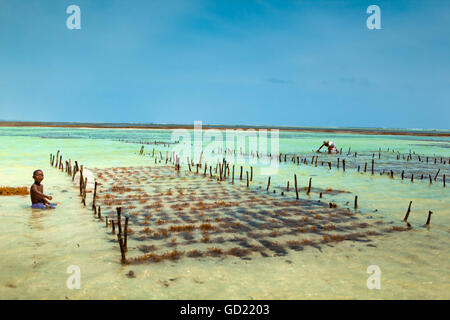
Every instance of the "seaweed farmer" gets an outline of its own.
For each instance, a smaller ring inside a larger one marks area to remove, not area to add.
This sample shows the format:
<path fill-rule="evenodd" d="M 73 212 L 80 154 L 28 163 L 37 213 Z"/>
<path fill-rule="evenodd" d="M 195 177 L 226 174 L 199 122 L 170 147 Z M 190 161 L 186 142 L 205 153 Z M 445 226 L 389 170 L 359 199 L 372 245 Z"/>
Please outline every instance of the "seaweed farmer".
<path fill-rule="evenodd" d="M 32 204 L 32 208 L 41 209 L 46 209 L 55 208 L 55 205 L 49 202 L 48 200 L 52 200 L 52 197 L 44 194 L 44 189 L 41 183 L 44 178 L 43 170 L 35 170 L 33 173 L 34 184 L 30 187 L 30 195 Z"/>
<path fill-rule="evenodd" d="M 320 152 L 320 149 L 325 146 L 326 147 L 328 148 L 328 153 L 337 153 L 337 148 L 333 141 L 323 141 L 323 143 L 319 149 L 318 148 L 317 152 Z"/>

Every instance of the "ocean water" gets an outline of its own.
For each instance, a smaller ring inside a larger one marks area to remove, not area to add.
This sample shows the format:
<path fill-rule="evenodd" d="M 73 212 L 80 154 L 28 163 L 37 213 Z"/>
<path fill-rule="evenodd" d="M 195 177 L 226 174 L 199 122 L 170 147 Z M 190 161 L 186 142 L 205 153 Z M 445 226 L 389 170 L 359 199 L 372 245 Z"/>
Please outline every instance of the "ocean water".
<path fill-rule="evenodd" d="M 299 195 L 298 216 L 304 215 L 305 203 L 336 203 L 340 210 L 350 210 L 355 221 L 370 223 L 383 220 L 383 229 L 406 226 L 402 221 L 409 203 L 413 201 L 409 222 L 412 228 L 401 232 L 381 232 L 362 241 L 352 240 L 307 246 L 298 251 L 289 249 L 283 255 L 254 253 L 245 258 L 233 256 L 191 258 L 121 265 L 117 241 L 103 221 L 96 219 L 89 208 L 91 194 L 86 208 L 81 204 L 78 189 L 67 175 L 49 165 L 49 154 L 60 150 L 65 159 L 76 160 L 94 172 L 111 173 L 110 181 L 103 181 L 106 193 L 108 183 L 136 184 L 133 179 L 148 167 L 155 172 L 172 172 L 161 163 L 155 163 L 152 152 L 164 156 L 180 145 L 144 144 L 145 156 L 138 155 L 142 143 L 171 142 L 173 131 L 144 129 L 24 128 L 0 127 L 0 186 L 31 186 L 33 170 L 41 168 L 45 175 L 45 192 L 53 196 L 59 207 L 52 211 L 35 211 L 30 208 L 29 196 L 0 196 L 0 299 L 305 299 L 450 299 L 450 263 L 448 249 L 450 226 L 449 187 L 443 187 L 443 174 L 449 175 L 450 137 L 395 136 L 305 132 L 279 132 L 279 153 L 288 154 L 271 174 L 270 193 L 266 191 L 268 176 L 262 169 L 267 168 L 251 155 L 246 163 L 236 163 L 235 185 L 231 185 L 230 180 L 219 182 L 197 176 L 189 171 L 183 157 L 180 177 L 149 180 L 144 188 L 153 202 L 157 192 L 188 184 L 191 189 L 198 189 L 197 195 L 206 194 L 214 196 L 222 191 L 242 195 L 239 201 L 245 202 L 249 197 L 265 197 L 267 205 L 254 210 L 268 212 L 276 211 L 269 199 L 295 201 L 293 174 L 297 175 L 300 190 Z M 338 155 L 320 154 L 317 167 L 310 162 L 322 140 L 332 139 L 343 153 Z M 68 289 L 66 284 L 68 277 L 67 268 L 72 265 L 80 266 L 81 274 L 81 289 Z M 374 264 L 381 270 L 380 289 L 370 290 L 367 286 L 367 268 Z M 244 165 L 244 174 L 253 165 L 254 175 L 248 193 L 244 182 L 237 178 L 239 165 Z M 114 168 L 134 167 L 135 177 L 120 176 L 121 182 L 114 181 Z M 139 256 L 139 241 L 130 236 L 129 257 Z M 346 159 L 346 171 L 336 168 L 337 158 Z M 217 152 L 213 155 L 202 158 L 215 168 Z M 239 212 L 218 209 L 214 213 L 236 216 Z M 290 162 L 293 155 L 307 160 L 308 164 Z M 303 188 L 307 186 L 312 177 L 312 192 L 308 196 Z M 428 228 L 424 225 L 430 210 L 434 213 Z M 358 211 L 353 209 L 354 196 L 358 195 Z M 375 175 L 370 174 L 372 158 L 375 162 Z M 319 235 L 313 233 L 305 235 L 315 240 Z M 246 144 L 245 154 L 255 150 Z M 145 245 L 161 243 L 147 239 Z M 184 251 L 186 247 L 180 244 L 176 250 Z M 290 181 L 290 192 L 286 191 L 286 182 Z M 367 172 L 363 173 L 364 163 L 368 163 Z M 135 278 L 126 276 L 131 269 Z M 104 215 L 112 214 L 105 206 Z M 347 192 L 325 192 L 330 189 Z M 170 217 L 177 216 L 167 208 Z M 132 220 L 130 227 L 138 231 Z M 405 176 L 403 181 L 400 176 L 403 169 Z M 395 178 L 388 177 L 391 169 Z M 242 236 L 238 230 L 233 236 Z M 136 181 L 143 183 L 143 176 Z"/>

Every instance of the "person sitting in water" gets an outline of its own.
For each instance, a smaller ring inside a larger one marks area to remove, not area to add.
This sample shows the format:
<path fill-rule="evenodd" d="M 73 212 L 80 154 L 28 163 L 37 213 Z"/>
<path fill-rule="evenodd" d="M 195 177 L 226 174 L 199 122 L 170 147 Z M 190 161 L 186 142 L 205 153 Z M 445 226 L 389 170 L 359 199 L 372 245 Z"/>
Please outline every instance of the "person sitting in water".
<path fill-rule="evenodd" d="M 34 184 L 30 187 L 30 195 L 32 204 L 32 208 L 42 209 L 46 209 L 55 208 L 55 205 L 49 202 L 48 200 L 52 200 L 52 197 L 44 194 L 44 189 L 41 183 L 44 178 L 43 170 L 35 170 L 33 173 Z"/>
<path fill-rule="evenodd" d="M 326 147 L 328 148 L 328 153 L 337 153 L 337 148 L 333 141 L 323 141 L 323 143 L 319 149 L 318 148 L 317 152 L 320 152 L 320 149 L 325 146 Z"/>

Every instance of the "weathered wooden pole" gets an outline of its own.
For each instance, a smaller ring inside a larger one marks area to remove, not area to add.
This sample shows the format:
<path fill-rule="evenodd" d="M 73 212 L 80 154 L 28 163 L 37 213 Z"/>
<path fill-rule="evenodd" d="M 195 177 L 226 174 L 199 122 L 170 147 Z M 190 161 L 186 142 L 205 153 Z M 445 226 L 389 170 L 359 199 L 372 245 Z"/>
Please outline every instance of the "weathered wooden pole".
<path fill-rule="evenodd" d="M 83 190 L 83 199 L 82 201 L 84 206 L 86 206 L 86 202 L 87 188 L 86 190 L 87 186 L 87 176 L 84 181 Z"/>
<path fill-rule="evenodd" d="M 407 222 L 409 215 L 411 211 L 412 200 L 411 202 L 410 200 L 406 214 L 403 220 L 406 222 Z"/>
<path fill-rule="evenodd" d="M 426 225 L 427 226 L 431 225 L 430 224 L 431 218 L 431 215 L 434 213 L 431 211 L 429 211 L 427 220 Z"/>
<path fill-rule="evenodd" d="M 81 196 L 83 195 L 82 190 L 83 192 L 83 185 L 84 181 L 83 176 L 83 165 L 81 165 L 80 170 L 80 179 L 79 183 L 80 195 Z"/>
<path fill-rule="evenodd" d="M 78 163 L 79 162 L 75 161 L 74 172 L 73 171 L 72 181 L 74 181 L 74 178 L 76 174 L 79 170 Z"/>
<path fill-rule="evenodd" d="M 289 181 L 287 181 L 287 184 L 286 191 L 289 192 Z"/>
<path fill-rule="evenodd" d="M 57 151 L 56 160 L 55 167 L 58 168 L 58 162 L 60 150 Z"/>
<path fill-rule="evenodd" d="M 98 214 L 98 218 L 101 219 L 101 206 L 98 206 L 98 211 L 97 209 Z"/>
<path fill-rule="evenodd" d="M 120 235 L 122 233 L 121 220 L 121 215 L 122 207 L 118 207 L 116 208 L 117 214 L 117 221 L 118 231 Z"/>
<path fill-rule="evenodd" d="M 234 174 L 235 166 L 233 163 L 232 170 L 232 184 L 234 184 Z"/>
<path fill-rule="evenodd" d="M 357 209 L 358 207 L 358 197 L 359 196 L 355 195 L 354 204 L 354 209 Z"/>
<path fill-rule="evenodd" d="M 309 196 L 311 189 L 311 185 L 312 177 L 311 179 L 310 177 L 309 182 L 307 193 Z"/>
<path fill-rule="evenodd" d="M 243 167 L 241 165 L 240 168 L 240 180 L 242 180 Z"/>
<path fill-rule="evenodd" d="M 121 233 L 118 233 L 117 236 L 121 253 L 121 262 L 123 265 L 126 261 L 126 258 L 124 246 L 122 237 Z"/>
<path fill-rule="evenodd" d="M 296 197 L 297 201 L 299 199 L 298 190 L 297 181 L 297 177 L 295 173 L 294 175 L 295 187 Z"/>
<path fill-rule="evenodd" d="M 440 170 L 439 168 L 434 178 L 434 180 L 435 182 L 438 176 L 440 171 Z"/>
<path fill-rule="evenodd" d="M 247 188 L 249 188 L 249 175 L 247 170 L 246 172 L 247 184 Z"/>
<path fill-rule="evenodd" d="M 343 159 L 342 162 L 343 168 L 343 172 L 345 172 L 345 159 Z"/>
<path fill-rule="evenodd" d="M 269 191 L 271 177 L 269 175 L 267 187 L 267 191 Z"/>
<path fill-rule="evenodd" d="M 250 181 L 252 181 L 253 175 L 253 168 L 252 165 L 250 169 L 251 169 L 250 177 Z"/>
<path fill-rule="evenodd" d="M 93 199 L 92 204 L 92 208 L 95 208 L 96 206 L 96 201 L 97 185 L 97 181 L 95 181 L 94 186 Z"/>
<path fill-rule="evenodd" d="M 373 176 L 374 172 L 374 159 L 372 159 L 372 164 L 371 173 Z"/>

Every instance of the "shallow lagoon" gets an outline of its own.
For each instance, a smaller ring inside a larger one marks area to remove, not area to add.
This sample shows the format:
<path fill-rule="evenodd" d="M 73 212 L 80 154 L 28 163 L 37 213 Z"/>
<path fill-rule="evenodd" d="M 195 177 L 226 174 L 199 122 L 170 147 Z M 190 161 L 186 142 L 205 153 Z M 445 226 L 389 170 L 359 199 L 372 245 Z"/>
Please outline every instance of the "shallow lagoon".
<path fill-rule="evenodd" d="M 354 195 L 358 195 L 359 211 L 355 214 L 361 219 L 381 219 L 390 225 L 401 226 L 409 201 L 413 201 L 410 219 L 412 230 L 371 237 L 371 242 L 347 241 L 317 247 L 306 247 L 301 251 L 289 250 L 287 255 L 266 257 L 253 254 L 250 261 L 231 256 L 221 259 L 210 257 L 121 266 L 117 242 L 113 242 L 104 224 L 97 221 L 90 210 L 82 206 L 77 190 L 66 175 L 49 166 L 49 154 L 61 150 L 64 157 L 79 161 L 88 168 L 156 166 L 150 156 L 139 156 L 140 142 L 170 141 L 171 130 L 94 129 L 33 128 L 0 128 L 0 142 L 2 146 L 0 161 L 0 185 L 27 186 L 32 184 L 31 173 L 38 167 L 45 172 L 44 188 L 60 204 L 56 211 L 38 212 L 29 209 L 29 197 L 11 196 L 0 198 L 0 297 L 4 299 L 126 299 L 286 299 L 367 298 L 371 299 L 436 298 L 449 298 L 450 287 L 448 243 L 450 227 L 448 187 L 442 188 L 442 174 L 449 171 L 449 164 L 432 163 L 428 165 L 415 161 L 396 160 L 396 152 L 406 155 L 412 150 L 417 155 L 449 159 L 450 137 L 389 136 L 300 132 L 280 132 L 279 148 L 281 153 L 300 154 L 310 162 L 314 150 L 324 139 L 333 139 L 346 155 L 349 148 L 359 155 L 354 159 L 348 159 L 346 172 L 335 170 L 336 156 L 321 155 L 318 167 L 303 164 L 281 163 L 277 174 L 271 176 L 271 189 L 277 189 L 277 198 L 289 179 L 292 191 L 285 196 L 292 200 L 293 173 L 297 174 L 300 188 L 306 186 L 311 176 L 313 188 L 344 190 L 350 192 L 324 196 L 322 201 L 337 203 L 341 208 L 351 207 Z M 374 152 L 378 169 L 395 170 L 394 180 L 385 175 L 357 173 L 356 166 L 371 161 Z M 369 265 L 379 265 L 381 273 L 381 290 L 368 290 L 366 286 L 367 275 L 366 270 Z M 68 265 L 78 265 L 81 270 L 81 290 L 69 290 L 66 286 Z M 255 173 L 251 188 L 257 195 L 265 190 L 267 179 L 255 165 Z M 434 175 L 438 168 L 442 168 L 437 181 L 430 185 L 425 178 L 422 182 L 416 174 L 414 183 L 410 182 L 408 172 L 416 172 Z M 302 190 L 301 199 L 319 201 L 319 195 L 314 192 L 308 197 Z M 429 230 L 424 227 L 429 209 L 434 212 Z M 151 153 L 150 149 L 171 150 L 161 146 L 145 145 L 146 152 Z M 406 172 L 406 178 L 402 182 L 398 172 L 402 167 Z M 131 269 L 136 274 L 135 279 L 125 276 Z M 320 164 L 331 160 L 333 168 Z M 383 150 L 381 158 L 377 160 L 379 147 Z"/>

